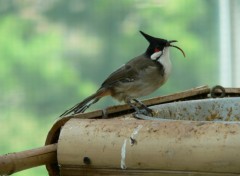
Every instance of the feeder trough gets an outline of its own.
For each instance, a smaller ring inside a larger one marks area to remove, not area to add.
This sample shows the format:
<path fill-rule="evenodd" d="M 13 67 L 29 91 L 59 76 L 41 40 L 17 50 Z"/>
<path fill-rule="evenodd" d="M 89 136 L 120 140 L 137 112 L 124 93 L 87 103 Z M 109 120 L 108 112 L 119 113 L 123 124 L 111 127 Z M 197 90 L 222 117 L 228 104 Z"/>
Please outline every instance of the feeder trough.
<path fill-rule="evenodd" d="M 154 110 L 153 116 L 135 115 L 132 109 L 125 105 L 116 106 L 108 108 L 104 111 L 101 110 L 62 118 L 57 121 L 50 130 L 46 140 L 45 151 L 39 151 L 34 154 L 38 159 L 42 157 L 41 164 L 46 164 L 49 175 L 64 175 L 73 176 L 82 175 L 86 176 L 109 175 L 113 176 L 128 175 L 165 176 L 183 176 L 187 175 L 196 176 L 231 176 L 240 174 L 240 89 L 216 87 L 213 89 L 204 86 L 175 94 L 156 98 L 144 101 L 144 103 Z M 0 171 L 5 166 L 5 170 L 4 174 L 10 174 L 23 169 L 29 161 L 29 157 L 23 157 L 24 152 L 17 158 L 14 154 L 6 155 L 0 157 Z M 21 160 L 25 162 L 20 166 Z M 36 164 L 28 167 L 37 166 Z"/>

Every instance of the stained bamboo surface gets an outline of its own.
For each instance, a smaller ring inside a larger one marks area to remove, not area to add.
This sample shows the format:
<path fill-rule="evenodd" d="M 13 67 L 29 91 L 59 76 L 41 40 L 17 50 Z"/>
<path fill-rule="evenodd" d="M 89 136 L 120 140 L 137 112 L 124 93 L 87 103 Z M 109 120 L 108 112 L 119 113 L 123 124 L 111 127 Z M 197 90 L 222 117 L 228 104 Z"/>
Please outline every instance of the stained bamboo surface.
<path fill-rule="evenodd" d="M 240 153 L 238 152 L 240 147 L 240 123 L 221 122 L 183 121 L 153 121 L 137 120 L 127 116 L 121 119 L 109 119 L 105 120 L 87 119 L 82 120 L 72 119 L 67 122 L 61 132 L 58 144 L 58 161 L 61 166 L 60 171 L 66 175 L 85 175 L 93 176 L 105 173 L 107 175 L 175 175 L 183 175 L 187 173 L 194 175 L 229 175 L 239 175 L 240 171 Z"/>

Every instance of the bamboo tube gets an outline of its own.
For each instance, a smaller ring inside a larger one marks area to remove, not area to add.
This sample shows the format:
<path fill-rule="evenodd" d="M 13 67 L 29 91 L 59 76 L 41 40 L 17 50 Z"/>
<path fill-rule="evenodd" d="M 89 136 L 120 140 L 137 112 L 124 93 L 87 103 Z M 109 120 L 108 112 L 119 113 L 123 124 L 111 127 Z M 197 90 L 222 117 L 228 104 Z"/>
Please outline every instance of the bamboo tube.
<path fill-rule="evenodd" d="M 57 163 L 56 152 L 57 148 L 57 144 L 50 144 L 52 145 L 45 146 L 35 149 L 20 152 L 12 153 L 0 156 L 0 175 L 7 175 L 12 174 L 19 171 L 30 168 L 42 165 L 54 163 Z"/>
<path fill-rule="evenodd" d="M 86 168 L 93 169 L 113 169 L 122 170 L 125 174 L 129 171 L 138 170 L 153 172 L 163 171 L 170 172 L 178 171 L 191 172 L 201 172 L 207 175 L 214 173 L 225 174 L 227 175 L 240 173 L 240 155 L 239 151 L 240 145 L 240 127 L 239 123 L 226 122 L 188 121 L 153 121 L 137 120 L 136 119 L 110 119 L 104 120 L 76 119 L 72 119 L 67 122 L 61 131 L 58 144 L 58 163 L 62 166 L 61 170 L 68 176 L 67 170 L 77 170 L 80 175 L 86 173 Z"/>

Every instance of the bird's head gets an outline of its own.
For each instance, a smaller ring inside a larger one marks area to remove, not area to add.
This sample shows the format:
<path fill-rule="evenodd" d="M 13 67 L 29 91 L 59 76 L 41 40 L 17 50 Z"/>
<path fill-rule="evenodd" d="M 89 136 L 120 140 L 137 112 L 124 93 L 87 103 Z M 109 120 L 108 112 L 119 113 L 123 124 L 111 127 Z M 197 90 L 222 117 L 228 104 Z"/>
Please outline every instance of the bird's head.
<path fill-rule="evenodd" d="M 171 44 L 178 41 L 174 40 L 167 40 L 159 38 L 153 37 L 141 31 L 140 32 L 145 38 L 149 43 L 149 45 L 147 49 L 146 54 L 150 57 L 154 56 L 157 61 L 161 56 L 162 56 L 164 48 L 168 47 L 172 47 L 176 48 L 181 51 L 185 58 L 185 54 L 184 51 L 179 47 Z"/>

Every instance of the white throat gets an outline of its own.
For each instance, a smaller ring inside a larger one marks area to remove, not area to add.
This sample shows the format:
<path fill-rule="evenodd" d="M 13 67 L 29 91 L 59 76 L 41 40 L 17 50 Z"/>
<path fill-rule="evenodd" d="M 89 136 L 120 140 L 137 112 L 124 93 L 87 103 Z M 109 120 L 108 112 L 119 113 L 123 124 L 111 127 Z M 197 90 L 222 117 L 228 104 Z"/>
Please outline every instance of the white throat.
<path fill-rule="evenodd" d="M 169 49 L 169 47 L 165 47 L 163 51 L 155 52 L 155 53 L 151 55 L 151 59 L 156 60 L 159 56 L 160 58 L 158 59 L 158 63 L 159 62 L 163 65 L 164 69 L 164 76 L 166 80 L 168 78 L 171 71 L 172 64 L 171 63 Z"/>

